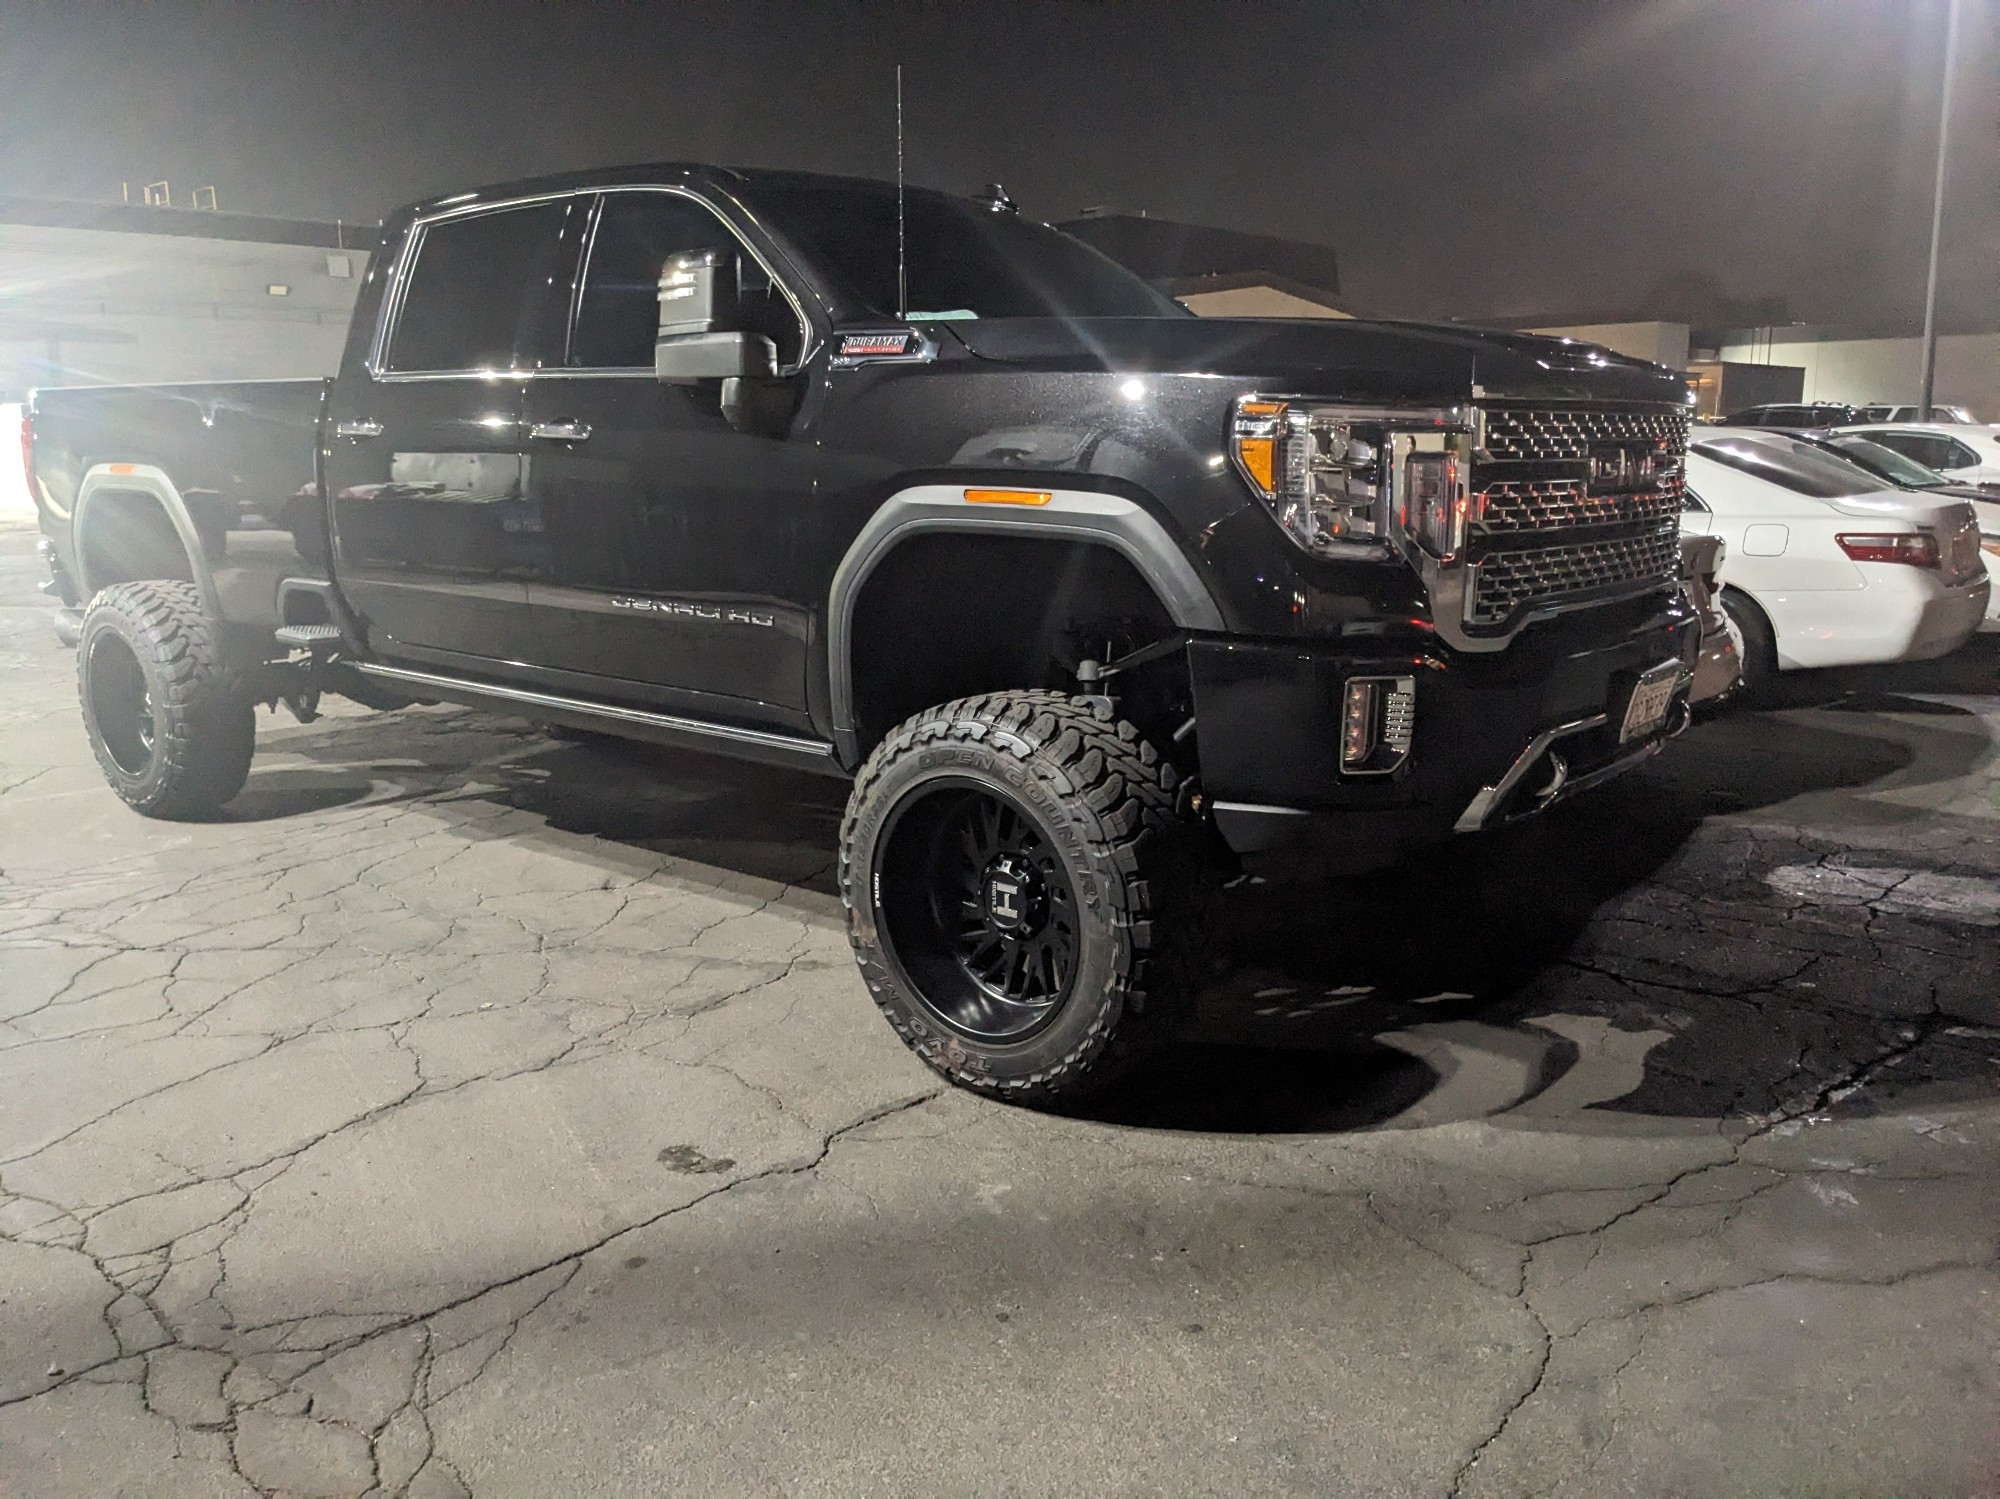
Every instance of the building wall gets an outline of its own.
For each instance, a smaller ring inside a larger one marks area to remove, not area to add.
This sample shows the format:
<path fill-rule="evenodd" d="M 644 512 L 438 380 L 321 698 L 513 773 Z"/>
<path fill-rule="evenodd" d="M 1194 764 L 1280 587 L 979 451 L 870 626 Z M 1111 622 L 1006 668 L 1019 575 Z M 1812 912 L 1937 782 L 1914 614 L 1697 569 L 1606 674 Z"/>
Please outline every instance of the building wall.
<path fill-rule="evenodd" d="M 349 315 L 369 258 L 361 251 L 125 232 L 0 223 L 0 400 L 42 385 L 279 378 L 330 374 L 337 368 Z"/>
<path fill-rule="evenodd" d="M 1320 303 L 1301 298 L 1271 287 L 1252 286 L 1221 291 L 1194 293 L 1179 297 L 1182 304 L 1201 316 L 1251 318 L 1347 318 L 1351 315 Z"/>
<path fill-rule="evenodd" d="M 1921 379 L 1921 339 L 1913 338 L 1817 341 L 1787 340 L 1781 329 L 1767 341 L 1726 345 L 1719 353 L 1722 360 L 1801 366 L 1805 371 L 1803 399 L 1857 404 L 1916 401 Z M 1965 406 L 1981 421 L 2000 421 L 2000 333 L 1940 337 L 1934 399 L 1946 403 Z"/>
<path fill-rule="evenodd" d="M 1529 329 L 1523 331 L 1567 338 L 1604 347 L 1616 353 L 1662 365 L 1675 370 L 1685 370 L 1689 364 L 1690 330 L 1688 324 L 1667 322 L 1632 322 Z"/>

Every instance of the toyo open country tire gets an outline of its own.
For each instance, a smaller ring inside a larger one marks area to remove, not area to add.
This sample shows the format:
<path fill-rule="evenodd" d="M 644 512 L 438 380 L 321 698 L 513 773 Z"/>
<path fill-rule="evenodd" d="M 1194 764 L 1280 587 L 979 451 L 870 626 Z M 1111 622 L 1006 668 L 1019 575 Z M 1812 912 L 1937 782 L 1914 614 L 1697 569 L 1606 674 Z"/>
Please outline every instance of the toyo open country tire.
<path fill-rule="evenodd" d="M 932 1068 L 965 1088 L 1040 1106 L 1075 1104 L 1118 1078 L 1167 1038 L 1194 1001 L 1201 977 L 1204 885 L 1193 826 L 1175 815 L 1176 772 L 1132 725 L 1058 691 L 1026 690 L 968 698 L 926 710 L 895 729 L 861 767 L 841 829 L 840 878 L 852 946 L 870 993 L 905 1043 Z"/>
<path fill-rule="evenodd" d="M 205 612 L 198 588 L 183 581 L 149 581 L 111 585 L 96 594 L 84 614 L 78 644 L 79 689 L 84 722 L 94 754 L 112 788 L 128 805 L 150 817 L 183 820 L 209 816 L 242 790 L 254 751 L 254 705 L 232 682 L 220 634 Z"/>

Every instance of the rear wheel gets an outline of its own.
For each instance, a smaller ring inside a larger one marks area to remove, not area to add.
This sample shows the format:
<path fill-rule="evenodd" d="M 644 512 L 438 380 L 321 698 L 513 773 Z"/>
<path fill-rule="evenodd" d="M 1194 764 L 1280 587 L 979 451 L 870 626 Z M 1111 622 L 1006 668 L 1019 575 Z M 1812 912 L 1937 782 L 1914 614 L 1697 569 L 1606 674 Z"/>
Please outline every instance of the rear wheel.
<path fill-rule="evenodd" d="M 1201 875 L 1192 828 L 1175 815 L 1175 771 L 1132 726 L 1060 692 L 1024 691 L 961 700 L 919 714 L 889 735 L 858 775 L 841 833 L 841 880 L 852 945 L 872 995 L 903 1040 L 930 1066 L 963 1087 L 1041 1105 L 1073 1105 L 1120 1076 L 1166 1039 L 1196 997 L 1202 944 Z"/>
<path fill-rule="evenodd" d="M 84 723 L 95 755 L 110 785 L 125 802 L 148 817 L 190 819 L 210 815 L 242 790 L 254 750 L 254 704 L 233 682 L 219 633 L 206 614 L 196 586 L 176 580 L 116 584 L 98 593 L 84 614 L 78 644 L 79 687 Z"/>
<path fill-rule="evenodd" d="M 1765 706 L 1774 696 L 1778 687 L 1779 669 L 1774 630 L 1762 609 L 1746 595 L 1732 588 L 1724 588 L 1720 603 L 1736 639 L 1741 666 L 1741 684 L 1736 700 L 1746 706 Z"/>

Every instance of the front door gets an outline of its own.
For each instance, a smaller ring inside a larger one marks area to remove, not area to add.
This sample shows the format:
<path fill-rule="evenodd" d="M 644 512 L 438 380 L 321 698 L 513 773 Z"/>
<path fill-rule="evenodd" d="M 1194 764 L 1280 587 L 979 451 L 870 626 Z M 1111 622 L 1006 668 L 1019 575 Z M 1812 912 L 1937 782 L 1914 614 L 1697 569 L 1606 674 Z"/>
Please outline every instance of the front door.
<path fill-rule="evenodd" d="M 797 307 L 757 257 L 707 205 L 676 189 L 637 189 L 604 194 L 595 215 L 563 371 L 544 371 L 528 388 L 523 415 L 526 496 L 543 529 L 544 556 L 529 586 L 534 625 L 529 658 L 577 690 L 646 701 L 697 716 L 798 728 L 806 726 L 806 645 L 813 593 L 811 560 L 816 533 L 806 376 L 799 371 L 808 333 Z M 725 251 L 741 285 L 741 326 L 774 339 L 781 378 L 734 386 L 726 409 L 722 382 L 665 386 L 652 375 L 658 279 L 666 257 L 696 248 Z"/>
<path fill-rule="evenodd" d="M 328 405 L 332 424 L 324 475 L 331 501 L 338 574 L 380 653 L 492 670 L 523 655 L 529 632 L 527 580 L 540 563 L 544 540 L 524 491 L 521 422 L 525 382 L 537 364 L 559 360 L 568 286 L 590 200 L 579 197 L 449 216 L 413 227 L 387 334 L 365 367 L 348 367 L 336 382 Z"/>

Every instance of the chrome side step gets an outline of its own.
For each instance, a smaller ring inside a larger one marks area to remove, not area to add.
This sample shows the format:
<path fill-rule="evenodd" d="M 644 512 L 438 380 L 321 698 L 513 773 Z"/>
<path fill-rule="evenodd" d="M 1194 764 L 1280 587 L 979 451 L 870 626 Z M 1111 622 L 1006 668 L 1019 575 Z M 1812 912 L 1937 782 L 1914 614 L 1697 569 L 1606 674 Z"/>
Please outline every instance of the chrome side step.
<path fill-rule="evenodd" d="M 832 745 L 822 741 L 585 700 L 537 690 L 478 681 L 371 662 L 351 662 L 353 670 L 392 685 L 412 695 L 491 709 L 585 730 L 596 730 L 666 746 L 727 754 L 764 763 L 844 777 L 846 773 L 834 759 Z"/>

